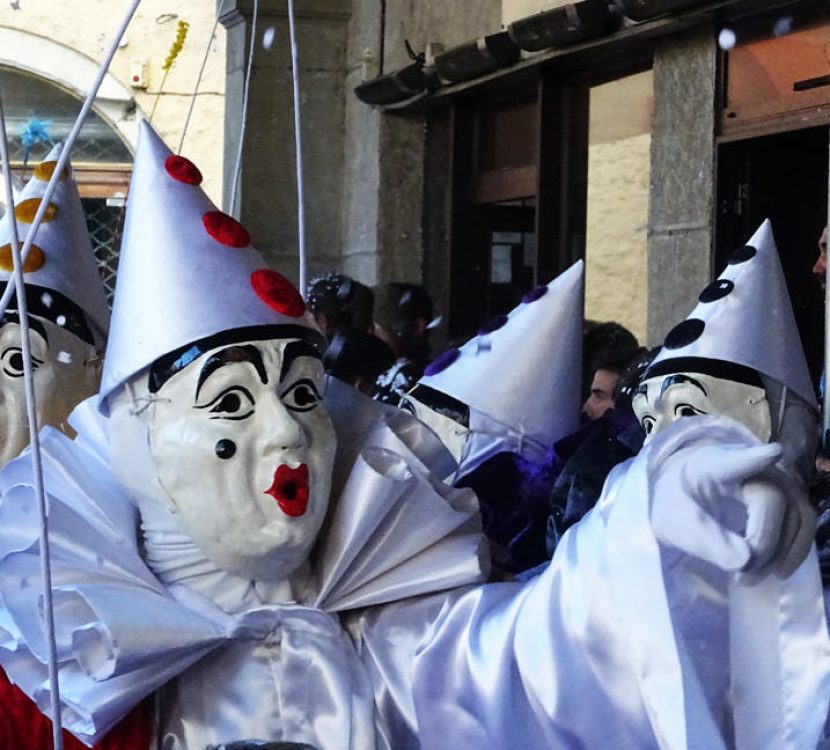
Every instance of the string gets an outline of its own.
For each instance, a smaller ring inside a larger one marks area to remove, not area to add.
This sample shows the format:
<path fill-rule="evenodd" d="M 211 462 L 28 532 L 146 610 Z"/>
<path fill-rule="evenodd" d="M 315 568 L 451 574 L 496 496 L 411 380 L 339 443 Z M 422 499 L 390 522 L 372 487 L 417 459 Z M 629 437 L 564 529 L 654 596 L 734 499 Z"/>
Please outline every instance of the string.
<path fill-rule="evenodd" d="M 190 103 L 176 154 L 181 154 L 184 142 L 194 108 L 200 86 L 214 40 L 219 23 L 220 18 L 224 8 L 224 0 L 216 11 L 216 20 L 214 24 L 206 46 L 204 55 Z"/>
<path fill-rule="evenodd" d="M 296 166 L 297 205 L 299 273 L 298 285 L 301 293 L 305 297 L 307 280 L 306 261 L 305 211 L 304 171 L 303 167 L 301 102 L 299 80 L 298 49 L 296 30 L 294 6 L 293 0 L 288 0 L 289 25 L 292 69 Z"/>
<path fill-rule="evenodd" d="M 239 213 L 236 209 L 236 199 L 241 173 L 243 147 L 247 121 L 247 117 L 250 88 L 250 80 L 255 47 L 258 12 L 258 0 L 254 0 L 249 51 L 243 93 L 241 122 L 237 153 L 232 178 L 229 212 L 239 218 Z"/>

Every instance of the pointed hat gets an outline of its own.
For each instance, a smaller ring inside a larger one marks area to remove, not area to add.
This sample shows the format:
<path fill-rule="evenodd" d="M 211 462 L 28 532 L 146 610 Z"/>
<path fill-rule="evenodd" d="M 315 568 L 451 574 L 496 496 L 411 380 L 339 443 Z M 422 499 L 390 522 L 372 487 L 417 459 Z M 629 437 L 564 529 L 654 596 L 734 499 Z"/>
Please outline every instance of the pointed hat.
<path fill-rule="evenodd" d="M 319 335 L 298 291 L 287 279 L 269 268 L 251 244 L 248 232 L 234 219 L 218 210 L 200 187 L 202 175 L 190 160 L 172 153 L 147 123 L 142 121 L 128 200 L 115 294 L 112 321 L 102 380 L 100 408 L 106 413 L 106 397 L 127 380 L 161 357 L 193 343 L 225 331 L 264 326 L 291 325 Z"/>
<path fill-rule="evenodd" d="M 468 406 L 470 411 L 471 445 L 459 471 L 460 477 L 497 452 L 511 450 L 541 461 L 556 441 L 579 427 L 584 269 L 584 263 L 579 261 L 548 284 L 532 289 L 510 314 L 497 317 L 481 328 L 478 335 L 459 349 L 451 349 L 432 363 L 418 383 L 445 394 Z M 487 425 L 481 430 L 476 429 L 476 420 Z"/>
<path fill-rule="evenodd" d="M 723 273 L 700 293 L 698 304 L 687 318 L 666 335 L 663 348 L 646 372 L 645 377 L 671 371 L 673 367 L 690 369 L 689 359 L 722 361 L 753 369 L 777 381 L 812 405 L 816 405 L 815 395 L 801 343 L 770 223 L 767 219 L 746 245 L 737 249 L 731 256 Z"/>
<path fill-rule="evenodd" d="M 92 334 L 93 343 L 103 347 L 109 322 L 109 310 L 102 280 L 98 271 L 77 186 L 68 167 L 57 185 L 24 265 L 24 281 L 29 291 L 30 312 L 50 319 L 73 330 L 73 321 Z M 21 248 L 26 238 L 62 149 L 62 144 L 57 144 L 50 152 L 45 161 L 35 167 L 33 175 L 19 195 L 14 209 Z M 11 234 L 11 210 L 0 221 L 0 284 L 4 285 L 12 279 Z"/>

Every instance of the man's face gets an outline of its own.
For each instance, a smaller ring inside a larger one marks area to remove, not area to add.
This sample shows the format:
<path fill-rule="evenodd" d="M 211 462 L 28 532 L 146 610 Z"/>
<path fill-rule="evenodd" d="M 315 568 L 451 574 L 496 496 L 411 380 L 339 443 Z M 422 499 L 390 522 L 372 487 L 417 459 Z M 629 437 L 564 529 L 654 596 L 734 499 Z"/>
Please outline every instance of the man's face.
<path fill-rule="evenodd" d="M 63 328 L 47 320 L 30 316 L 30 338 L 38 427 L 49 425 L 72 434 L 65 420 L 76 405 L 96 392 L 100 381 L 100 360 L 94 348 Z M 0 325 L 0 467 L 16 456 L 29 444 L 29 438 L 19 317 L 14 313 L 8 313 Z"/>
<path fill-rule="evenodd" d="M 812 273 L 821 286 L 822 290 L 825 290 L 827 266 L 827 251 L 828 229 L 829 228 L 825 227 L 818 242 L 819 254 L 812 269 Z"/>
<path fill-rule="evenodd" d="M 728 416 L 748 427 L 751 432 L 763 442 L 768 442 L 771 435 L 771 425 L 769 405 L 763 388 L 698 373 L 678 373 L 650 378 L 641 383 L 632 400 L 632 407 L 646 434 L 646 442 L 671 423 L 682 418 L 708 414 Z"/>
<path fill-rule="evenodd" d="M 614 408 L 613 394 L 619 379 L 616 373 L 603 369 L 597 369 L 594 374 L 589 397 L 583 405 L 582 412 L 592 421 L 600 418 L 609 409 Z"/>
<path fill-rule="evenodd" d="M 158 391 L 150 419 L 150 448 L 163 489 L 179 514 L 196 545 L 221 568 L 253 579 L 282 580 L 306 560 L 327 512 L 336 439 L 334 429 L 321 402 L 323 367 L 309 343 L 294 338 L 233 344 L 207 352 L 169 379 Z"/>

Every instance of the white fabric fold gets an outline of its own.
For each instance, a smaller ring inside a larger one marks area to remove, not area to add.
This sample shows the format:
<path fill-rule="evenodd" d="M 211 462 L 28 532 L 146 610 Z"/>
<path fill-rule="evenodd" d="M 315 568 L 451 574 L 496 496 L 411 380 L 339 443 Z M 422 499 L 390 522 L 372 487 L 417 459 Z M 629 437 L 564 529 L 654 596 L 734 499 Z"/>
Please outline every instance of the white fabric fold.
<path fill-rule="evenodd" d="M 93 743 L 137 703 L 207 655 L 229 643 L 272 642 L 275 633 L 317 633 L 332 612 L 435 591 L 483 579 L 486 555 L 481 554 L 477 503 L 471 491 L 450 489 L 429 474 L 429 466 L 445 462 L 446 454 L 426 428 L 407 417 L 388 416 L 365 434 L 352 477 L 334 510 L 334 520 L 319 547 L 323 551 L 311 607 L 267 601 L 232 615 L 194 588 L 201 576 L 212 577 L 205 560 L 193 561 L 193 544 L 175 544 L 153 554 L 165 574 L 164 584 L 145 563 L 138 548 L 138 513 L 108 469 L 106 427 L 89 401 L 72 414 L 80 438 L 73 442 L 57 431 L 44 429 L 41 442 L 50 515 L 54 594 L 64 725 L 85 742 Z M 26 451 L 0 474 L 0 597 L 0 660 L 12 679 L 44 709 L 49 701 L 40 605 L 40 577 L 30 458 Z M 331 663 L 342 662 L 359 685 L 361 669 L 342 653 L 344 633 L 337 627 L 314 648 L 327 650 Z M 295 657 L 282 656 L 286 664 L 316 658 L 299 645 Z M 186 558 L 184 568 L 170 557 L 179 549 Z M 375 518 L 373 526 L 348 521 Z M 339 645 L 321 647 L 332 636 Z M 341 685 L 332 695 L 346 696 Z M 267 593 L 268 585 L 253 590 Z"/>
<path fill-rule="evenodd" d="M 363 433 L 363 445 L 322 540 L 308 602 L 269 601 L 268 588 L 229 579 L 206 580 L 166 563 L 164 584 L 148 569 L 126 531 L 136 520 L 132 504 L 105 475 L 106 461 L 88 440 L 74 443 L 54 431 L 44 434 L 47 488 L 54 527 L 54 564 L 63 716 L 67 727 L 89 744 L 96 741 L 148 693 L 160 689 L 162 746 L 182 750 L 248 738 L 305 742 L 325 750 L 404 750 L 421 747 L 617 748 L 621 750 L 804 750 L 817 744 L 830 698 L 830 645 L 814 553 L 788 580 L 768 579 L 751 588 L 733 574 L 666 546 L 651 527 L 655 479 L 676 445 L 716 439 L 722 426 L 685 419 L 665 431 L 636 458 L 614 470 L 595 510 L 566 534 L 546 572 L 525 584 L 495 584 L 458 588 L 481 580 L 479 528 L 472 494 L 445 486 L 425 470 L 434 463 L 416 431 L 402 436 L 392 418 Z M 14 681 L 44 708 L 49 703 L 40 624 L 34 514 L 26 510 L 32 492 L 24 454 L 8 473 L 0 472 L 0 589 L 2 593 L 0 661 Z M 213 593 L 216 583 L 239 592 L 245 607 L 223 608 Z M 175 544 L 157 558 L 177 554 Z"/>

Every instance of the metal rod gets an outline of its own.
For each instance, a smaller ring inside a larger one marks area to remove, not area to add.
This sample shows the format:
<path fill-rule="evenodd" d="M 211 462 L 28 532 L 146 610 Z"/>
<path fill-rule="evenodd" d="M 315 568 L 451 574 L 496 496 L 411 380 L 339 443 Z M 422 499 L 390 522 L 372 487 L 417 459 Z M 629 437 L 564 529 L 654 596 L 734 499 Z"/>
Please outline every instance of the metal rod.
<path fill-rule="evenodd" d="M 305 297 L 307 280 L 306 257 L 304 176 L 302 147 L 302 132 L 301 99 L 299 80 L 298 49 L 296 31 L 294 4 L 293 0 L 288 0 L 288 8 L 292 71 L 294 106 L 295 151 L 296 159 L 297 210 L 298 230 L 299 277 L 298 284 L 301 294 Z"/>
<path fill-rule="evenodd" d="M 39 439 L 31 354 L 30 331 L 16 214 L 13 198 L 11 175 L 4 110 L 0 98 L 0 159 L 2 159 L 5 188 L 9 197 L 8 212 L 13 269 L 13 283 L 7 284 L 7 289 L 15 288 L 19 318 L 24 377 L 24 384 L 34 481 L 40 527 L 39 547 L 45 627 L 44 636 L 47 646 L 53 750 L 63 750 L 57 651 L 55 634 L 48 522 Z M 42 204 L 49 205 L 45 199 Z"/>

